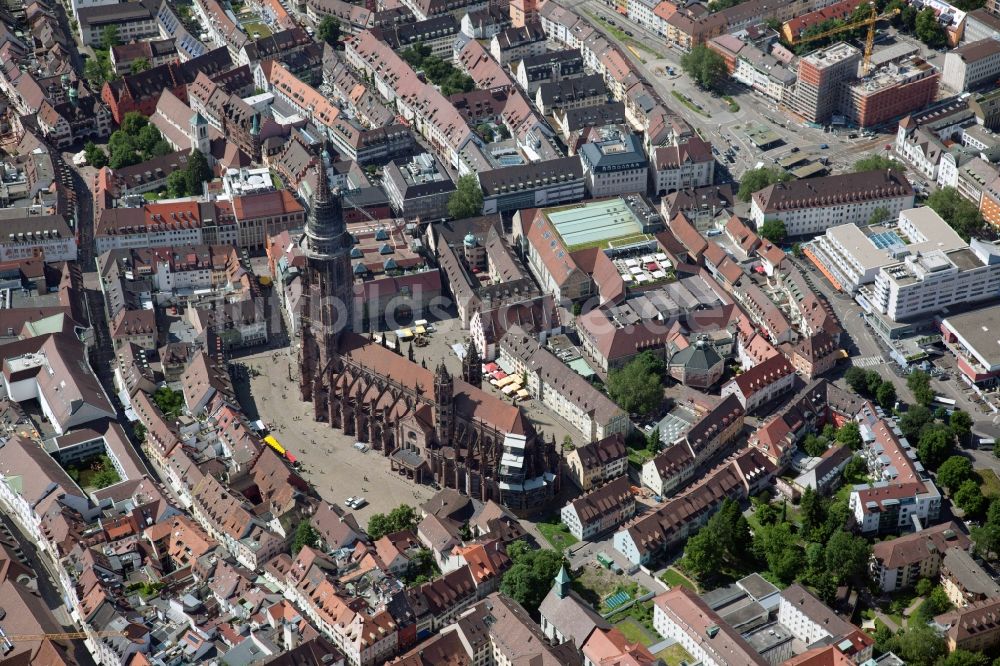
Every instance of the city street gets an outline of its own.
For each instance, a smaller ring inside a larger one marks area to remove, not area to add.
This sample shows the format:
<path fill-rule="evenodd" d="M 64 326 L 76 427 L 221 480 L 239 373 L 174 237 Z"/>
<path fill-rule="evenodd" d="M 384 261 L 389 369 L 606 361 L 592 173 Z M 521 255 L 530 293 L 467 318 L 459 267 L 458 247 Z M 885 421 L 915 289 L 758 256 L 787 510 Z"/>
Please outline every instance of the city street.
<path fill-rule="evenodd" d="M 667 44 L 664 38 L 619 14 L 601 0 L 584 0 L 580 3 L 564 3 L 586 18 L 609 39 L 618 44 L 642 74 L 657 90 L 666 104 L 722 150 L 719 139 L 737 147 L 734 164 L 727 165 L 736 178 L 761 160 L 770 167 L 773 159 L 786 154 L 794 147 L 806 156 L 827 158 L 831 169 L 844 170 L 866 154 L 883 149 L 893 137 L 884 135 L 873 138 L 848 139 L 846 134 L 826 133 L 821 130 L 806 127 L 785 115 L 772 101 L 740 84 L 730 81 L 726 83 L 724 93 L 731 96 L 740 106 L 739 111 L 731 112 L 725 100 L 699 88 L 690 78 L 680 73 L 680 60 L 683 53 Z M 781 136 L 784 144 L 764 152 L 757 150 L 748 140 L 745 129 L 763 126 Z M 600 17 L 613 20 L 634 34 L 635 38 L 657 52 L 659 58 L 620 39 Z M 673 95 L 676 91 L 704 109 L 705 115 L 692 111 Z M 667 67 L 675 68 L 675 76 L 668 76 Z M 829 149 L 819 149 L 825 143 Z"/>
<path fill-rule="evenodd" d="M 46 557 L 40 555 L 34 544 L 33 540 L 27 537 L 12 518 L 0 512 L 0 524 L 7 528 L 16 540 L 24 555 L 27 566 L 34 570 L 37 575 L 38 592 L 47 607 L 53 614 L 57 622 L 68 632 L 78 631 L 71 617 L 54 580 L 50 560 Z M 73 655 L 81 666 L 93 666 L 95 663 L 82 640 L 67 641 L 73 648 Z"/>

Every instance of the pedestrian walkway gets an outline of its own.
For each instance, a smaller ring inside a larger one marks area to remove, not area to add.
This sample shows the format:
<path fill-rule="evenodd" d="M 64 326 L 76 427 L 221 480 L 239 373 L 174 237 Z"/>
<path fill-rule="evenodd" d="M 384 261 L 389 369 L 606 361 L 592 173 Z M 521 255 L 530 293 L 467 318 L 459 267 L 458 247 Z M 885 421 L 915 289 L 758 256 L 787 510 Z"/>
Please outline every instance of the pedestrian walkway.
<path fill-rule="evenodd" d="M 880 356 L 871 356 L 867 357 L 852 357 L 850 360 L 851 364 L 855 367 L 863 368 L 874 367 L 885 364 L 885 360 Z"/>

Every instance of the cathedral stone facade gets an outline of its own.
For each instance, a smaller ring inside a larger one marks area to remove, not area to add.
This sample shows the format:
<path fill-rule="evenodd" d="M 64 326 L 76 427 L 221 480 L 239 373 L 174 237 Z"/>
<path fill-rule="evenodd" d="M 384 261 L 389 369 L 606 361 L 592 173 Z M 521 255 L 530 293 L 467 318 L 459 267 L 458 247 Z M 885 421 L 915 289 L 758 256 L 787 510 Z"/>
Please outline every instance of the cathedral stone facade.
<path fill-rule="evenodd" d="M 352 283 L 349 254 L 352 242 L 343 219 L 339 194 L 329 191 L 321 170 L 302 242 L 308 259 L 304 286 L 299 367 L 301 399 L 314 403 L 314 417 L 364 441 L 390 459 L 392 468 L 421 483 L 436 482 L 482 500 L 492 499 L 516 511 L 524 512 L 546 507 L 560 489 L 560 462 L 555 443 L 542 440 L 519 408 L 481 390 L 478 386 L 453 377 L 441 363 L 434 372 L 351 331 L 350 308 Z M 465 379 L 476 381 L 479 368 L 463 368 Z"/>

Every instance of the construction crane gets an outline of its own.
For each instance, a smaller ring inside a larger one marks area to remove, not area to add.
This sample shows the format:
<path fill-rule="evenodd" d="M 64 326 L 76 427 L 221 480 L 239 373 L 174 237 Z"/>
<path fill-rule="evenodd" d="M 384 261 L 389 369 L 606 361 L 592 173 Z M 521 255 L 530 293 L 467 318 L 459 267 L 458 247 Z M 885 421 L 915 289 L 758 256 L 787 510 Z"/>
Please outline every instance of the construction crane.
<path fill-rule="evenodd" d="M 63 640 L 77 640 L 86 639 L 92 637 L 97 638 L 120 637 L 126 636 L 126 633 L 119 631 L 96 631 L 89 634 L 85 632 L 73 632 L 53 633 L 31 634 L 6 634 L 0 633 L 0 642 L 24 642 L 48 640 L 56 641 Z"/>
<path fill-rule="evenodd" d="M 862 76 L 866 76 L 869 72 L 870 68 L 875 36 L 875 25 L 880 20 L 893 18 L 902 11 L 898 8 L 879 14 L 875 5 L 871 3 L 869 17 L 861 20 L 845 24 L 829 30 L 805 37 L 797 37 L 790 41 L 791 46 L 808 43 L 844 32 L 867 26 L 867 31 L 862 70 Z"/>

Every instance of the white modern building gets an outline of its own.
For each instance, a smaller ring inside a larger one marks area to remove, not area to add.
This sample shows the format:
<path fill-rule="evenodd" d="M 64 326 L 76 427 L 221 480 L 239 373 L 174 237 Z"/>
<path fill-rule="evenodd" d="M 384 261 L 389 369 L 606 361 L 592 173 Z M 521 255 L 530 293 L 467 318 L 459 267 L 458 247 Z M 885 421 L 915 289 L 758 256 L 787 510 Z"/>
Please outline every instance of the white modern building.
<path fill-rule="evenodd" d="M 803 251 L 838 289 L 854 294 L 863 285 L 873 283 L 881 268 L 894 263 L 908 255 L 936 249 L 950 251 L 967 247 L 967 243 L 930 207 L 909 208 L 900 212 L 897 221 L 889 220 L 879 226 L 862 227 L 852 223 L 831 227 L 822 235 L 803 245 Z"/>
<path fill-rule="evenodd" d="M 995 244 L 973 239 L 969 247 L 948 251 L 936 249 L 909 255 L 901 261 L 882 267 L 876 277 L 871 305 L 895 321 L 938 312 L 958 303 L 969 303 L 994 297 L 1000 294 L 1000 248 Z"/>
<path fill-rule="evenodd" d="M 995 80 L 1000 74 L 1000 42 L 988 38 L 967 44 L 959 48 L 949 51 L 945 56 L 942 83 L 956 92 L 964 92 L 981 84 Z"/>

